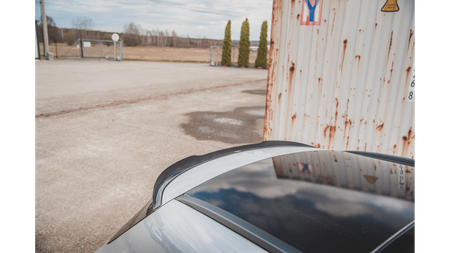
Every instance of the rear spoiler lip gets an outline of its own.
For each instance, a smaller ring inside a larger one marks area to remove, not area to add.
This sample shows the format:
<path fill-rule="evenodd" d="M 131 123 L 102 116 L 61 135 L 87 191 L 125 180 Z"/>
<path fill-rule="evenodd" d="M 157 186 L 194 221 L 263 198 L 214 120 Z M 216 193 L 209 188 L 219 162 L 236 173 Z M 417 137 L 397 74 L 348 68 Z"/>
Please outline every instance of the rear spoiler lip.
<path fill-rule="evenodd" d="M 269 148 L 276 147 L 287 147 L 291 146 L 300 147 L 306 147 L 315 148 L 310 145 L 297 142 L 285 141 L 274 141 L 264 141 L 260 143 L 240 146 L 233 147 L 212 152 L 204 155 L 198 156 L 190 156 L 175 163 L 170 166 L 161 173 L 157 179 L 154 186 L 153 193 L 153 211 L 157 209 L 161 206 L 162 197 L 164 190 L 168 184 L 172 181 L 177 177 L 187 171 L 199 165 L 212 160 L 239 152 L 244 151 L 255 149 Z"/>

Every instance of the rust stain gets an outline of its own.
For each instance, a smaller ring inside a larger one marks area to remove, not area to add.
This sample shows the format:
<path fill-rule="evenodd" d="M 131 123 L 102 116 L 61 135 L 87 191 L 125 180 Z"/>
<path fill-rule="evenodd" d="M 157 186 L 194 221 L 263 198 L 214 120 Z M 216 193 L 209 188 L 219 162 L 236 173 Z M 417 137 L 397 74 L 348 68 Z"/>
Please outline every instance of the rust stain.
<path fill-rule="evenodd" d="M 384 123 L 382 123 L 382 124 L 376 127 L 377 132 L 378 131 L 382 131 L 383 127 L 384 127 Z"/>
<path fill-rule="evenodd" d="M 346 137 L 347 133 L 347 127 L 349 130 L 350 131 L 352 123 L 351 118 L 350 120 L 346 120 L 345 122 L 344 135 L 343 139 L 344 137 L 344 143 L 346 138 L 347 139 L 346 148 L 348 149 L 349 140 L 349 136 Z"/>
<path fill-rule="evenodd" d="M 334 139 L 336 131 L 336 126 L 330 126 L 329 141 L 328 149 L 331 149 L 332 150 L 334 146 Z"/>
<path fill-rule="evenodd" d="M 263 140 L 267 140 L 270 138 L 272 130 L 271 125 L 273 121 L 273 107 L 272 92 L 274 84 L 274 80 L 276 80 L 276 76 L 277 62 L 279 50 L 278 48 L 275 48 L 275 41 L 273 41 L 278 39 L 276 35 L 278 31 L 280 22 L 279 17 L 283 8 L 283 1 L 274 1 L 273 5 L 272 18 L 272 31 L 270 39 L 270 44 L 271 44 L 269 52 L 268 69 L 267 87 L 266 100 L 266 105 L 264 123 L 264 127 Z"/>
<path fill-rule="evenodd" d="M 365 146 L 364 151 L 367 151 L 367 143 L 365 143 Z"/>
<path fill-rule="evenodd" d="M 346 148 L 348 151 L 349 140 L 349 136 L 347 136 L 347 139 Z"/>
<path fill-rule="evenodd" d="M 290 71 L 293 72 L 294 72 L 295 68 L 295 63 L 291 62 L 292 66 L 291 64 Z"/>
<path fill-rule="evenodd" d="M 297 21 L 299 21 L 300 15 L 299 13 L 297 16 Z"/>
<path fill-rule="evenodd" d="M 349 103 L 349 99 L 347 99 L 347 105 L 346 107 L 345 118 L 349 117 L 348 116 Z"/>
<path fill-rule="evenodd" d="M 346 38 L 343 42 L 343 51 L 341 63 L 341 70 L 342 72 L 345 56 L 347 46 L 347 42 L 348 42 Z"/>
<path fill-rule="evenodd" d="M 290 20 L 293 20 L 293 18 L 295 14 L 294 15 L 295 9 L 295 0 L 291 0 L 291 7 Z M 290 42 L 289 43 L 290 45 Z"/>
<path fill-rule="evenodd" d="M 408 47 L 407 51 L 408 53 L 411 41 L 412 35 L 413 37 L 414 32 L 411 28 L 410 30 L 410 35 L 409 36 Z"/>
<path fill-rule="evenodd" d="M 411 126 L 408 132 L 407 136 L 403 136 L 402 139 L 403 143 L 402 148 L 402 152 L 401 156 L 404 157 L 406 157 L 408 153 L 409 148 L 411 143 L 412 132 L 412 128 Z"/>
<path fill-rule="evenodd" d="M 289 68 L 290 72 L 289 77 L 289 94 L 291 94 L 292 89 L 293 75 L 294 77 L 295 63 L 293 62 L 291 62 L 291 67 Z"/>
<path fill-rule="evenodd" d="M 408 79 L 411 68 L 411 66 L 409 66 L 406 70 L 405 86 L 406 88 L 409 84 L 408 83 Z"/>
<path fill-rule="evenodd" d="M 329 125 L 327 124 L 324 130 L 324 138 L 325 140 L 327 136 L 327 132 L 329 128 Z"/>
<path fill-rule="evenodd" d="M 295 128 L 294 127 L 295 120 L 297 116 L 297 113 L 296 113 L 291 117 L 292 119 L 292 124 L 290 125 L 292 125 L 291 129 Z"/>
<path fill-rule="evenodd" d="M 319 46 L 318 48 L 319 38 L 319 29 L 317 29 L 317 38 L 316 45 L 315 56 L 315 60 L 317 64 L 317 56 L 318 50 Z M 316 69 L 316 68 L 317 67 L 313 68 Z"/>
<path fill-rule="evenodd" d="M 322 78 L 319 77 L 318 80 L 318 94 L 322 94 L 323 86 L 323 82 Z"/>
<path fill-rule="evenodd" d="M 338 98 L 335 98 L 336 104 L 335 120 L 335 124 L 334 125 L 336 126 L 338 114 L 338 109 L 339 103 Z"/>
<path fill-rule="evenodd" d="M 316 144 L 317 149 L 318 148 L 322 147 L 321 146 L 320 143 Z"/>
<path fill-rule="evenodd" d="M 306 122 L 307 118 L 308 120 L 310 116 L 305 113 L 304 114 L 304 122 Z M 305 124 L 304 125 L 305 127 Z"/>
<path fill-rule="evenodd" d="M 338 162 L 336 155 L 334 155 L 334 162 Z"/>
<path fill-rule="evenodd" d="M 406 69 L 407 75 L 408 77 L 411 69 L 411 66 L 410 66 Z"/>
<path fill-rule="evenodd" d="M 358 139 L 357 151 L 358 150 L 360 149 L 360 139 Z"/>
<path fill-rule="evenodd" d="M 390 76 L 388 81 L 386 82 L 389 84 L 392 78 L 393 71 L 394 61 L 392 61 L 392 65 L 390 71 Z"/>
<path fill-rule="evenodd" d="M 388 53 L 388 60 L 389 62 L 389 57 L 392 45 L 393 35 L 393 29 L 391 32 L 390 43 Z"/>
<path fill-rule="evenodd" d="M 377 24 L 377 23 L 375 23 L 375 30 L 376 32 Z"/>
<path fill-rule="evenodd" d="M 333 8 L 333 12 L 334 14 L 333 19 L 331 32 L 330 37 L 332 37 L 333 33 L 335 20 L 336 14 L 335 8 Z"/>
<path fill-rule="evenodd" d="M 274 73 L 274 66 L 276 66 L 276 60 L 274 64 L 272 64 L 272 55 L 270 55 L 269 60 L 269 69 L 272 68 L 272 73 L 270 70 L 268 75 L 269 75 L 267 87 L 265 115 L 264 124 L 263 140 L 267 140 L 269 137 L 271 133 L 271 129 L 270 125 L 273 119 L 272 98 L 273 81 Z M 272 46 L 270 50 L 272 53 Z"/>
<path fill-rule="evenodd" d="M 397 146 L 395 143 L 393 146 L 393 154 L 395 155 L 396 154 L 396 150 Z"/>
<path fill-rule="evenodd" d="M 334 138 L 336 130 L 337 121 L 338 113 L 338 109 L 339 103 L 338 98 L 335 98 L 336 104 L 336 109 L 334 119 L 334 126 L 331 126 L 327 125 L 324 132 L 325 138 L 326 140 L 326 131 L 328 128 L 328 126 L 330 130 L 329 134 L 329 138 L 328 149 L 333 149 L 334 145 Z"/>

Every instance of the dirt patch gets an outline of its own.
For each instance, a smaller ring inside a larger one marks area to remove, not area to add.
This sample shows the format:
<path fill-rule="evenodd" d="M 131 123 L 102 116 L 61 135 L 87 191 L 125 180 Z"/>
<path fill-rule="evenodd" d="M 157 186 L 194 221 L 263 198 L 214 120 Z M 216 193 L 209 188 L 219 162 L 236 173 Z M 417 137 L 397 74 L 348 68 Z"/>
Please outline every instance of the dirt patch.
<path fill-rule="evenodd" d="M 210 111 L 194 112 L 186 114 L 189 118 L 189 122 L 181 125 L 185 132 L 185 133 L 194 137 L 199 140 L 213 140 L 231 144 L 250 143 L 262 142 L 262 131 L 257 133 L 256 129 L 263 129 L 263 123 L 265 108 L 263 107 L 242 107 L 229 112 L 214 112 Z"/>

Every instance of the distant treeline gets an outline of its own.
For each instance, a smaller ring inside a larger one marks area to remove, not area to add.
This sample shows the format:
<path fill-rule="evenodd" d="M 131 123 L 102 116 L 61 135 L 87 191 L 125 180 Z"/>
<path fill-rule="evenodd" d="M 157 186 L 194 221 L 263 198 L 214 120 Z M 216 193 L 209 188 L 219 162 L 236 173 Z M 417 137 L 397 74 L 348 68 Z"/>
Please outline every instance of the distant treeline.
<path fill-rule="evenodd" d="M 156 46 L 167 47 L 190 48 L 209 48 L 211 45 L 216 46 L 222 46 L 223 40 L 210 39 L 206 38 L 199 38 L 181 37 L 174 31 L 170 32 L 157 29 L 149 30 L 136 29 L 131 22 L 131 29 L 127 29 L 130 25 L 121 33 L 117 32 L 120 38 L 124 42 L 125 46 Z M 110 40 L 113 32 L 94 30 L 86 30 L 71 28 L 59 28 L 49 23 L 48 26 L 48 33 L 50 45 L 54 43 L 66 43 L 69 45 L 73 45 L 78 38 L 87 39 Z M 43 35 L 42 25 L 38 24 L 39 42 L 43 43 Z M 239 41 L 232 41 L 232 46 L 237 47 L 239 46 Z"/>

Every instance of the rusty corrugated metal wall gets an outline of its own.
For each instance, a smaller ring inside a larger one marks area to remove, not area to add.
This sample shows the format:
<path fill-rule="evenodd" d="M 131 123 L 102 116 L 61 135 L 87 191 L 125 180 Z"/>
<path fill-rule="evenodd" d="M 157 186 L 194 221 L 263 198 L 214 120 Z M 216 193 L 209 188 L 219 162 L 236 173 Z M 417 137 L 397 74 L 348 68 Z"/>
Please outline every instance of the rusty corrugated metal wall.
<path fill-rule="evenodd" d="M 414 0 L 321 0 L 317 1 L 295 0 L 274 0 L 271 39 L 264 133 L 264 140 L 291 140 L 309 144 L 321 148 L 339 150 L 361 150 L 384 153 L 413 158 L 415 133 L 414 122 L 415 101 L 414 62 L 415 55 Z"/>

